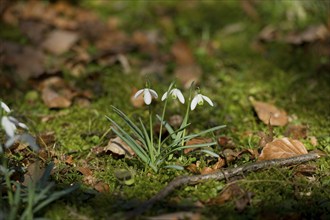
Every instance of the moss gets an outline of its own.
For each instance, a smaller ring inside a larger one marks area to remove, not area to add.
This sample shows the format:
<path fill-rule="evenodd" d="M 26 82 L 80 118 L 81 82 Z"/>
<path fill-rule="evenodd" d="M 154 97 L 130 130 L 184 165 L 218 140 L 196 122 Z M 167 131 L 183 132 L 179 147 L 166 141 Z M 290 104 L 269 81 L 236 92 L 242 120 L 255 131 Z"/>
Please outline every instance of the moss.
<path fill-rule="evenodd" d="M 178 39 L 183 39 L 189 43 L 204 73 L 200 87 L 205 94 L 211 97 L 215 104 L 215 108 L 198 108 L 190 114 L 192 124 L 189 128 L 189 132 L 196 132 L 214 125 L 226 124 L 227 128 L 217 134 L 232 137 L 238 149 L 257 149 L 259 140 L 256 132 L 267 131 L 267 127 L 256 118 L 249 99 L 250 95 L 261 101 L 271 102 L 286 110 L 293 119 L 292 123 L 308 125 L 309 134 L 317 138 L 319 145 L 315 147 L 306 140 L 302 140 L 309 150 L 320 149 L 330 154 L 330 138 L 329 97 L 330 91 L 328 75 L 319 70 L 321 65 L 330 61 L 326 58 L 317 56 L 313 53 L 305 53 L 306 48 L 292 47 L 282 43 L 270 43 L 264 46 L 267 53 L 259 54 L 250 49 L 251 43 L 264 25 L 270 23 L 278 26 L 285 12 L 284 5 L 269 2 L 257 5 L 263 22 L 255 22 L 245 17 L 237 1 L 206 1 L 190 8 L 177 3 L 167 1 L 160 5 L 137 0 L 132 6 L 122 2 L 112 2 L 105 6 L 92 1 L 84 1 L 83 5 L 94 10 L 105 18 L 109 15 L 119 16 L 123 21 L 121 28 L 128 32 L 153 28 L 160 30 L 167 40 L 162 46 L 162 50 L 169 54 L 171 44 Z M 147 169 L 136 159 L 117 159 L 109 155 L 96 156 L 90 153 L 91 148 L 97 145 L 105 146 L 107 140 L 100 140 L 101 136 L 108 130 L 110 123 L 106 120 L 105 115 L 109 116 L 123 126 L 122 120 L 111 111 L 111 105 L 118 107 L 132 118 L 148 118 L 145 109 L 135 109 L 130 103 L 131 87 L 143 88 L 145 79 L 134 72 L 123 76 L 121 68 L 117 66 L 106 67 L 96 64 L 87 64 L 85 73 L 79 78 L 72 77 L 68 71 L 63 69 L 65 80 L 72 82 L 79 89 L 91 89 L 95 96 L 87 109 L 73 104 L 71 108 L 60 110 L 49 110 L 43 103 L 39 95 L 32 91 L 26 93 L 25 88 L 21 88 L 14 91 L 1 91 L 2 98 L 16 111 L 15 116 L 26 118 L 34 133 L 55 131 L 56 142 L 54 148 L 58 154 L 73 155 L 76 160 L 89 158 L 88 162 L 96 178 L 108 184 L 110 188 L 109 193 L 98 193 L 83 183 L 81 189 L 70 197 L 62 199 L 45 210 L 45 216 L 51 219 L 76 219 L 83 216 L 88 218 L 105 219 L 117 212 L 124 213 L 154 195 L 172 179 L 181 175 L 190 175 L 189 171 L 162 170 L 157 174 Z M 217 219 L 221 217 L 227 219 L 249 219 L 272 217 L 287 218 L 298 210 L 298 217 L 310 219 L 325 215 L 328 205 L 330 181 L 329 177 L 330 161 L 326 156 L 314 163 L 318 168 L 311 178 L 303 176 L 298 178 L 293 174 L 294 170 L 286 168 L 278 168 L 246 175 L 243 179 L 237 181 L 240 186 L 253 194 L 250 205 L 241 212 L 236 211 L 234 200 L 220 205 L 205 205 L 201 212 L 205 219 Z M 196 201 L 206 202 L 217 196 L 226 185 L 225 182 L 210 181 L 196 186 L 187 186 L 177 190 L 164 201 L 148 212 L 150 215 L 173 211 L 193 206 Z M 82 182 L 83 176 L 71 167 L 62 162 L 58 166 L 52 178 L 61 185 Z M 172 61 L 167 64 L 167 75 L 156 77 L 150 76 L 154 88 L 159 91 L 166 91 L 168 83 L 173 79 L 171 71 L 175 65 Z M 201 35 L 206 32 L 219 47 L 213 55 L 209 56 L 199 50 Z M 116 179 L 115 169 L 130 169 L 135 172 L 133 185 L 126 185 Z M 25 41 L 18 31 L 11 28 L 0 31 L 0 37 L 11 40 Z M 171 31 L 161 28 L 157 18 L 163 15 L 170 16 L 176 14 Z M 221 31 L 223 26 L 241 22 L 243 29 L 238 33 L 227 35 Z M 312 16 L 307 20 L 298 24 L 300 30 L 318 19 Z M 185 111 L 174 106 L 169 106 L 168 115 Z M 285 128 L 274 128 L 275 136 L 283 135 Z M 145 55 L 139 53 L 131 55 L 138 59 L 149 60 Z M 250 157 L 245 157 L 231 165 L 247 163 Z M 159 101 L 154 106 L 158 112 L 162 106 Z M 204 159 L 197 154 L 193 156 L 205 164 Z M 41 122 L 45 116 L 51 118 L 46 122 Z M 187 157 L 183 161 L 190 161 Z"/>

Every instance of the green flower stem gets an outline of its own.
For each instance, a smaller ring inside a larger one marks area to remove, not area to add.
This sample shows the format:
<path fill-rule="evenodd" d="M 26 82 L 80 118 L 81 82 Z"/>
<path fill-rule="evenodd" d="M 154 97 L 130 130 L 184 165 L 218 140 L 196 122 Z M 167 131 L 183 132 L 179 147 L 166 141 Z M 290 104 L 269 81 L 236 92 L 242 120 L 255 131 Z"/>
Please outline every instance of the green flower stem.
<path fill-rule="evenodd" d="M 149 123 L 150 129 L 150 137 L 149 152 L 152 165 L 155 161 L 154 151 L 155 149 L 154 150 L 153 135 L 153 131 L 152 114 L 152 108 L 150 104 L 149 107 L 149 121 L 150 125 Z"/>

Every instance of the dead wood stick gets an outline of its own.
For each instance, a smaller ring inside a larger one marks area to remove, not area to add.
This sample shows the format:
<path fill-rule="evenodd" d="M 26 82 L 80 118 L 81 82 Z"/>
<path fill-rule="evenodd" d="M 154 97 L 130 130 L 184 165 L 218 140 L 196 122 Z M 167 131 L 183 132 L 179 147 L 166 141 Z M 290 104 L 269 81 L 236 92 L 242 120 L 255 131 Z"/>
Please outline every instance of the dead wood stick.
<path fill-rule="evenodd" d="M 300 164 L 309 161 L 314 160 L 320 157 L 317 153 L 310 153 L 308 154 L 301 155 L 294 157 L 282 159 L 277 159 L 258 162 L 253 163 L 234 168 L 225 169 L 220 171 L 208 174 L 201 175 L 187 176 L 179 177 L 173 180 L 161 190 L 154 196 L 126 215 L 128 219 L 135 217 L 141 214 L 153 206 L 157 202 L 163 199 L 167 196 L 177 188 L 186 185 L 192 185 L 203 182 L 209 180 L 216 180 L 220 181 L 226 178 L 230 178 L 244 173 L 251 172 L 272 167 L 290 166 Z"/>

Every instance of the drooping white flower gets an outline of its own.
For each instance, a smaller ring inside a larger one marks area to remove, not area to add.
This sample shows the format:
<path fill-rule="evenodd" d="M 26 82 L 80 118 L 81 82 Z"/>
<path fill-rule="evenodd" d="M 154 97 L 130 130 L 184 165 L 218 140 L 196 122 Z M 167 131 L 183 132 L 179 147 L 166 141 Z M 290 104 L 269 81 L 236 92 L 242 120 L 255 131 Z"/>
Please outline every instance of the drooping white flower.
<path fill-rule="evenodd" d="M 26 124 L 20 122 L 15 118 L 11 116 L 8 116 L 8 118 L 13 124 L 22 128 L 28 130 L 28 128 Z"/>
<path fill-rule="evenodd" d="M 196 107 L 198 103 L 198 105 L 202 105 L 204 104 L 204 100 L 208 102 L 212 107 L 213 105 L 213 103 L 209 97 L 208 99 L 208 97 L 201 94 L 196 94 L 191 103 L 191 110 L 194 110 Z"/>
<path fill-rule="evenodd" d="M 169 95 L 171 95 L 173 99 L 174 99 L 178 98 L 181 103 L 183 104 L 185 103 L 185 99 L 182 93 L 179 89 L 173 88 L 175 89 L 173 89 L 169 91 Z M 165 92 L 164 95 L 163 95 L 161 100 L 164 101 L 168 96 L 168 92 Z"/>
<path fill-rule="evenodd" d="M 15 134 L 16 129 L 17 129 L 15 124 L 8 118 L 10 117 L 4 116 L 3 116 L 1 120 L 1 124 L 6 133 L 8 137 L 13 138 Z"/>
<path fill-rule="evenodd" d="M 134 98 L 136 98 L 143 94 L 144 100 L 144 101 L 148 106 L 151 102 L 152 100 L 152 96 L 153 97 L 157 99 L 158 97 L 158 95 L 154 90 L 147 88 L 143 89 L 142 89 L 136 92 L 136 95 L 135 93 Z"/>
<path fill-rule="evenodd" d="M 10 113 L 11 110 L 10 109 L 5 103 L 0 101 L 1 108 L 5 111 L 5 112 Z"/>

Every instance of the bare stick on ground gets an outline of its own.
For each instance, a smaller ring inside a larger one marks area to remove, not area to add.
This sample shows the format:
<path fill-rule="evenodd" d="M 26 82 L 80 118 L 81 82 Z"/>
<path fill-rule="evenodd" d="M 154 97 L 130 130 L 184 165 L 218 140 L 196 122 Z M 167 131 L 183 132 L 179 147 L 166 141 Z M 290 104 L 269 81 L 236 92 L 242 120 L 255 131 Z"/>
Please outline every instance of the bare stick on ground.
<path fill-rule="evenodd" d="M 126 215 L 128 219 L 135 217 L 141 214 L 146 211 L 150 208 L 157 202 L 163 199 L 176 189 L 182 186 L 187 185 L 192 185 L 203 182 L 209 180 L 217 180 L 219 181 L 236 176 L 249 172 L 257 171 L 262 169 L 266 169 L 272 167 L 278 167 L 295 165 L 314 160 L 320 157 L 317 153 L 311 153 L 307 154 L 301 155 L 294 157 L 282 159 L 277 159 L 258 162 L 249 164 L 234 168 L 231 168 L 208 174 L 201 175 L 187 176 L 179 177 L 170 182 L 170 183 L 150 199 L 142 204 L 134 210 L 130 212 Z"/>

